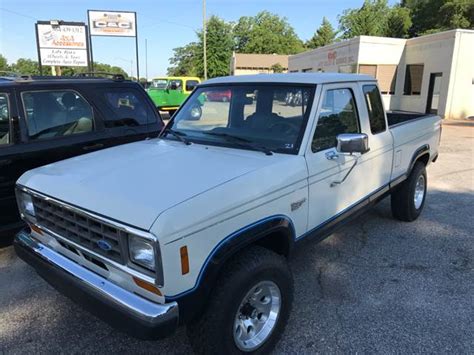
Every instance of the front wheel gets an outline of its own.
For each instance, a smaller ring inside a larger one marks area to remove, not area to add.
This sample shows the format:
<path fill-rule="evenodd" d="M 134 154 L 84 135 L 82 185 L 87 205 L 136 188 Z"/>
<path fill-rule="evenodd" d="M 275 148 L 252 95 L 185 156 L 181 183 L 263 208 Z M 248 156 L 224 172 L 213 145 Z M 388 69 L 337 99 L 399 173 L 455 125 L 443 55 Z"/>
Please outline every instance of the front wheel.
<path fill-rule="evenodd" d="M 254 353 L 267 353 L 275 346 L 282 334 L 288 319 L 291 308 L 293 295 L 293 281 L 291 273 L 285 258 L 264 248 L 255 246 L 248 249 L 232 258 L 226 265 L 211 296 L 205 311 L 201 318 L 188 325 L 187 332 L 195 352 L 201 354 L 231 354 Z"/>
<path fill-rule="evenodd" d="M 393 216 L 398 220 L 410 222 L 416 220 L 423 209 L 426 197 L 427 187 L 427 179 L 426 168 L 424 164 L 420 162 L 417 162 L 409 176 L 391 195 L 391 207 Z"/>

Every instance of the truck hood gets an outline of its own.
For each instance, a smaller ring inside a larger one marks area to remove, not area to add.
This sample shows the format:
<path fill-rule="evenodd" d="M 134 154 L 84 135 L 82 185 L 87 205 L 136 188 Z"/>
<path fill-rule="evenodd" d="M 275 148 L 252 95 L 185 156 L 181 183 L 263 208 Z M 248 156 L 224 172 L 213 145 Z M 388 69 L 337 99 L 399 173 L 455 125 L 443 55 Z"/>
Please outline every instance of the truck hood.
<path fill-rule="evenodd" d="M 18 184 L 84 209 L 148 231 L 157 217 L 166 210 L 209 190 L 274 162 L 277 156 L 267 156 L 260 152 L 206 146 L 194 144 L 187 146 L 180 142 L 155 139 L 120 146 L 76 157 L 28 171 L 18 180 Z"/>

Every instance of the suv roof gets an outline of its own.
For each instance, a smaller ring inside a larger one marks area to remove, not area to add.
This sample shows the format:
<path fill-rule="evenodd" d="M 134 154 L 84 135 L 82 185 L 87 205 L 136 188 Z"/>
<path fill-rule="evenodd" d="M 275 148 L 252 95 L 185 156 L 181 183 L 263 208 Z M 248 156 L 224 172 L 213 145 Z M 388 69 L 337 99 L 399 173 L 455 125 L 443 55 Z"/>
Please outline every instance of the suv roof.
<path fill-rule="evenodd" d="M 113 83 L 131 83 L 138 84 L 130 80 L 126 80 L 122 75 L 111 74 L 111 78 L 96 77 L 88 76 L 57 76 L 59 77 L 51 76 L 0 76 L 0 86 L 8 86 L 46 84 L 60 85 L 92 83 L 97 84 L 103 83 L 109 85 Z"/>

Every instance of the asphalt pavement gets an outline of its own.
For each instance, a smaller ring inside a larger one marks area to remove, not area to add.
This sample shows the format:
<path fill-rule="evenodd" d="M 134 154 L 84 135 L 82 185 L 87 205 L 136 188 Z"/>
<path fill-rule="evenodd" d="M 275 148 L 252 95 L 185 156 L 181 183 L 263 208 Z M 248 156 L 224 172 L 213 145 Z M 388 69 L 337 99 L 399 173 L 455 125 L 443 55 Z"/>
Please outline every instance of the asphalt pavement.
<path fill-rule="evenodd" d="M 428 170 L 429 190 L 425 208 L 419 219 L 412 223 L 402 223 L 391 218 L 389 199 L 383 201 L 371 211 L 319 244 L 306 244 L 304 249 L 297 250 L 291 261 L 295 282 L 294 308 L 283 337 L 274 353 L 312 354 L 379 353 L 387 354 L 426 353 L 474 354 L 474 121 L 444 125 L 440 158 Z M 155 353 L 168 354 L 192 352 L 183 328 L 168 339 L 154 342 L 136 340 L 114 330 L 61 295 L 35 274 L 32 269 L 16 257 L 11 247 L 0 249 L 0 353 Z"/>

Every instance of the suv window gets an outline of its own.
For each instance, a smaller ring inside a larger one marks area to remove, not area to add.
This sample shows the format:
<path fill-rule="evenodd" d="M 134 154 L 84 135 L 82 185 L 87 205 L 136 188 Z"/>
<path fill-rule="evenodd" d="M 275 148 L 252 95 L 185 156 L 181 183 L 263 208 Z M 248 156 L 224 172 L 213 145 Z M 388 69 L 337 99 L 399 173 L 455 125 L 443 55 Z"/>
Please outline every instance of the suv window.
<path fill-rule="evenodd" d="M 347 88 L 327 90 L 324 95 L 323 102 L 319 116 L 315 133 L 312 142 L 312 151 L 316 152 L 335 147 L 337 142 L 336 139 L 337 135 L 344 133 L 356 133 L 360 132 L 357 110 L 352 90 Z"/>
<path fill-rule="evenodd" d="M 0 94 L 0 146 L 4 145 L 8 145 L 10 142 L 10 127 L 9 116 L 10 118 L 9 109 L 8 96 L 5 94 Z"/>
<path fill-rule="evenodd" d="M 386 130 L 386 125 L 384 112 L 380 94 L 378 89 L 376 85 L 364 85 L 363 88 L 365 99 L 369 116 L 370 125 L 372 134 L 380 133 Z"/>
<path fill-rule="evenodd" d="M 55 91 L 40 91 L 24 92 L 21 94 L 25 112 L 29 136 L 31 140 L 44 139 L 90 132 L 94 130 L 94 124 L 92 107 L 89 104 L 80 94 L 72 90 L 59 90 Z"/>
<path fill-rule="evenodd" d="M 190 91 L 194 90 L 194 88 L 200 83 L 196 80 L 187 80 L 186 83 L 186 91 Z"/>
<path fill-rule="evenodd" d="M 172 79 L 174 80 L 170 80 L 168 84 L 168 88 L 171 90 L 182 90 L 183 88 L 183 81 L 178 79 Z"/>
<path fill-rule="evenodd" d="M 125 126 L 138 126 L 156 122 L 156 117 L 152 114 L 143 97 L 141 97 L 134 89 L 117 88 L 115 89 L 105 89 L 103 93 L 108 108 L 112 110 L 113 116 L 107 116 L 104 123 L 106 128 Z"/>

